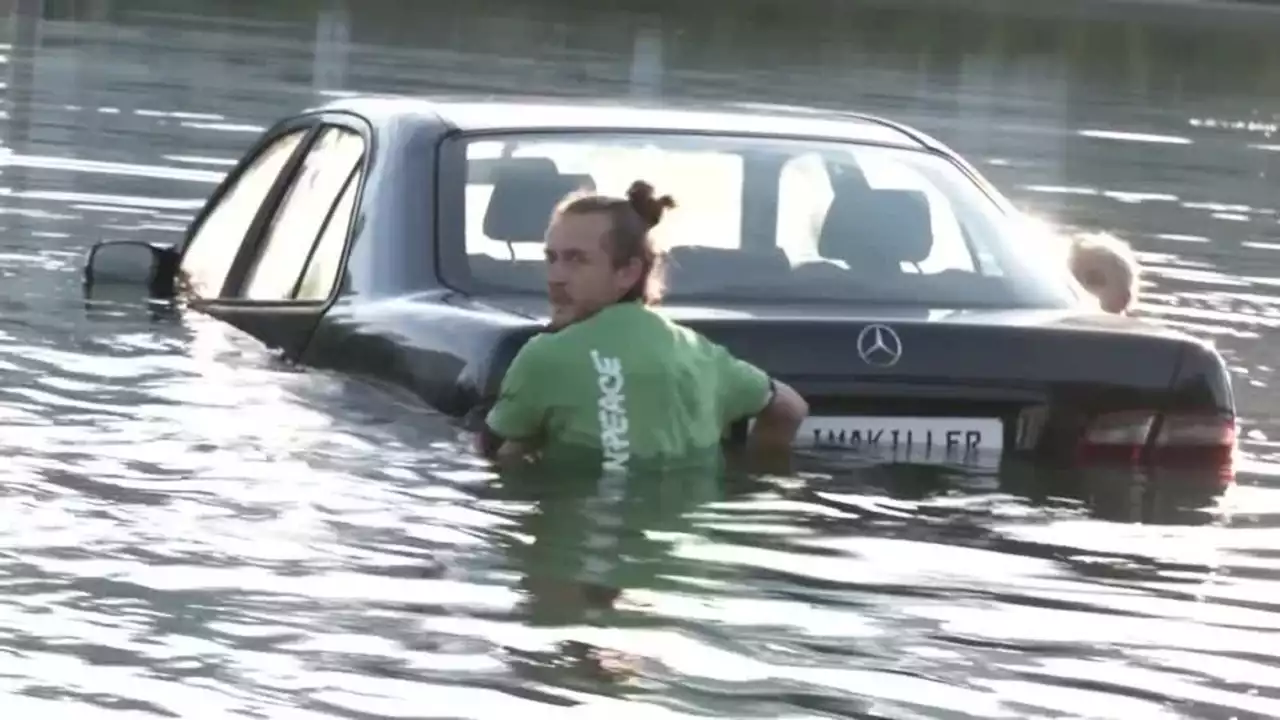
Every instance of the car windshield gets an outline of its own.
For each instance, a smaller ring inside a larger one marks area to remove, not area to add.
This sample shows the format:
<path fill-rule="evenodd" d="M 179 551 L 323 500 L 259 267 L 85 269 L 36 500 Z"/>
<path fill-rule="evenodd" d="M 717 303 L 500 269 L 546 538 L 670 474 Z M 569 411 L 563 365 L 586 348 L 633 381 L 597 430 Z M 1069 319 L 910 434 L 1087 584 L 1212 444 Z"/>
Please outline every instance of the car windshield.
<path fill-rule="evenodd" d="M 542 292 L 546 286 L 542 236 L 554 205 L 568 192 L 584 187 L 621 197 L 634 179 L 644 179 L 679 203 L 653 232 L 667 253 L 667 300 L 740 300 L 773 304 L 788 302 L 880 303 L 937 307 L 1061 307 L 1074 301 L 1064 264 L 1042 248 L 952 161 L 931 152 L 866 144 L 764 138 L 642 133 L 563 132 L 464 139 L 466 171 L 463 226 L 470 285 L 481 289 Z"/>

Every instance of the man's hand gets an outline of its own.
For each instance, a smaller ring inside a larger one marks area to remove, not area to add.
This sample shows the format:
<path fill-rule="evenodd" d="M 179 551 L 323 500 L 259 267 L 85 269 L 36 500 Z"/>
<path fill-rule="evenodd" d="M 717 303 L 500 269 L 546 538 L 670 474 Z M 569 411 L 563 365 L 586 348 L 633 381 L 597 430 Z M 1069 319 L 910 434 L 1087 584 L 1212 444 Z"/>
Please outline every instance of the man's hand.
<path fill-rule="evenodd" d="M 536 450 L 521 441 L 504 441 L 496 453 L 496 460 L 502 465 L 515 465 L 536 462 L 538 458 Z"/>
<path fill-rule="evenodd" d="M 487 459 L 503 465 L 509 465 L 535 461 L 538 457 L 535 449 L 529 442 L 505 440 L 494 433 L 486 427 L 482 427 L 475 435 L 474 442 L 475 448 L 478 454 Z"/>

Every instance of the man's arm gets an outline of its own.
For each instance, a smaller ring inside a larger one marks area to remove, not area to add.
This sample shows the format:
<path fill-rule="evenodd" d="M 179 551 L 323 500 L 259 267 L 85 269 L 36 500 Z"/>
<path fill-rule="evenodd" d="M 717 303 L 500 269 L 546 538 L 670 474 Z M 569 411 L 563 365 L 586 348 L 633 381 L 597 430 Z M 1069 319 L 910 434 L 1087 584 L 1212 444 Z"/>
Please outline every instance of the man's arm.
<path fill-rule="evenodd" d="M 486 459 L 502 461 L 524 457 L 534 449 L 543 430 L 547 405 L 545 399 L 546 377 L 539 377 L 538 338 L 534 338 L 527 343 L 513 359 L 503 378 L 497 401 L 484 418 L 476 436 L 476 450 Z"/>
<path fill-rule="evenodd" d="M 534 443 L 530 440 L 508 440 L 504 439 L 496 433 L 486 424 L 477 432 L 475 446 L 478 453 L 487 459 L 502 462 L 508 462 L 516 460 L 522 460 L 529 456 L 534 451 Z"/>
<path fill-rule="evenodd" d="M 761 447 L 789 448 L 801 423 L 808 413 L 808 404 L 796 391 L 784 382 L 769 377 L 764 371 L 752 364 L 735 357 L 722 347 L 716 347 L 724 422 L 729 424 L 745 418 L 753 418 L 754 423 L 749 440 L 749 445 Z"/>
<path fill-rule="evenodd" d="M 789 448 L 793 442 L 800 425 L 808 414 L 809 410 L 808 404 L 798 392 L 785 383 L 771 378 L 769 382 L 772 388 L 769 398 L 762 409 L 754 417 L 754 423 L 748 441 L 751 446 L 765 448 Z"/>
<path fill-rule="evenodd" d="M 474 444 L 476 452 L 483 457 L 490 460 L 494 460 L 505 443 L 505 440 L 499 436 L 488 426 L 486 422 L 482 421 L 481 425 L 475 433 Z"/>

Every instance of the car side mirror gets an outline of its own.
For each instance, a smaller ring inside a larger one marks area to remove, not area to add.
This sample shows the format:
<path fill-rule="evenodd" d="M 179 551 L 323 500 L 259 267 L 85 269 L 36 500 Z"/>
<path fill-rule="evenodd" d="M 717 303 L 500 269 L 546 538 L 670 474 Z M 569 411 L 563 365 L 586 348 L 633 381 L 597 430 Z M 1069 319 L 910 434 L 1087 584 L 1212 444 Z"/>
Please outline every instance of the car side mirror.
<path fill-rule="evenodd" d="M 95 287 L 129 285 L 145 288 L 150 299 L 169 300 L 175 296 L 175 280 L 177 275 L 179 254 L 172 245 L 159 245 L 137 240 L 111 240 L 98 242 L 88 252 L 84 268 L 83 283 L 86 298 L 91 297 Z"/>

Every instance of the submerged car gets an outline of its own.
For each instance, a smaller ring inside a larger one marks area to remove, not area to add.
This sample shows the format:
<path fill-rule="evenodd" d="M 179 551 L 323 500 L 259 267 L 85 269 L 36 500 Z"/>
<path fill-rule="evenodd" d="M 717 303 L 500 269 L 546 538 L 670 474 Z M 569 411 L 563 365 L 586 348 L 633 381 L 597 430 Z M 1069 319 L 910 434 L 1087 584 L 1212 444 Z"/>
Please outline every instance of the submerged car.
<path fill-rule="evenodd" d="M 404 386 L 447 416 L 475 420 L 494 399 L 505 369 L 524 341 L 547 328 L 542 236 L 555 203 L 580 187 L 620 194 L 639 177 L 680 203 L 655 232 L 669 252 L 665 311 L 798 389 L 811 404 L 797 444 L 881 452 L 903 461 L 1013 456 L 1055 462 L 1111 462 L 1180 466 L 1228 464 L 1236 446 L 1234 398 L 1226 364 L 1210 344 L 1143 320 L 1100 313 L 1060 260 L 1028 234 L 1016 208 L 974 168 L 938 141 L 903 125 L 867 115 L 739 106 L 635 105 L 558 99 L 512 100 L 356 96 L 300 112 L 268 128 L 223 180 L 176 247 L 112 240 L 90 249 L 84 279 L 90 294 L 111 254 L 146 247 L 150 292 L 231 323 L 298 363 L 370 375 Z M 738 426 L 726 442 L 742 441 L 747 428 Z"/>

